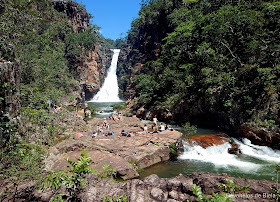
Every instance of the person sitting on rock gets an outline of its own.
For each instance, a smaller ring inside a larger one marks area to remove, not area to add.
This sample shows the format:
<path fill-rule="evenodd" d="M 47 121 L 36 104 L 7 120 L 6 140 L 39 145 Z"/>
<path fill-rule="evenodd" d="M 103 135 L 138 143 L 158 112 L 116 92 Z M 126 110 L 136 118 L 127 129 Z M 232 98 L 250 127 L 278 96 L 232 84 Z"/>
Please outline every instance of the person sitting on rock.
<path fill-rule="evenodd" d="M 122 130 L 120 136 L 127 136 L 127 133 L 125 133 L 125 130 Z"/>
<path fill-rule="evenodd" d="M 103 133 L 103 130 L 102 129 L 98 124 L 97 127 L 97 134 L 98 134 L 101 133 L 99 134 Z"/>
<path fill-rule="evenodd" d="M 92 133 L 92 138 L 96 138 L 97 137 L 97 133 L 98 132 L 94 131 Z"/>
<path fill-rule="evenodd" d="M 118 119 L 122 121 L 123 120 L 122 115 L 120 112 L 118 115 Z"/>
<path fill-rule="evenodd" d="M 105 117 L 102 125 L 102 127 L 106 129 L 107 127 L 107 121 Z"/>
<path fill-rule="evenodd" d="M 109 124 L 106 120 L 106 129 L 108 129 L 109 131 L 110 127 L 110 122 Z"/>
<path fill-rule="evenodd" d="M 90 110 L 86 110 L 88 111 L 88 118 L 91 118 L 91 111 Z"/>
<path fill-rule="evenodd" d="M 116 119 L 114 114 L 112 114 L 111 117 L 111 119 L 115 121 Z"/>
<path fill-rule="evenodd" d="M 168 125 L 166 123 L 165 128 L 165 130 L 169 130 L 170 129 Z"/>
<path fill-rule="evenodd" d="M 163 123 L 161 123 L 160 128 L 159 132 L 160 130 L 161 132 L 165 130 L 165 127 Z"/>

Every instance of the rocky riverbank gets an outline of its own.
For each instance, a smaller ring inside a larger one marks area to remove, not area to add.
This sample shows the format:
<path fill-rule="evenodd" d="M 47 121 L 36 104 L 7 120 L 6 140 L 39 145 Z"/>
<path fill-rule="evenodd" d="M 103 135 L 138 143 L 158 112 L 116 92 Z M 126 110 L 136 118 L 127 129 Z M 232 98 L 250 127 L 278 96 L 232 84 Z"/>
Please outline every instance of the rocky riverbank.
<path fill-rule="evenodd" d="M 173 147 L 180 144 L 181 133 L 174 130 L 168 130 L 157 133 L 141 133 L 144 123 L 135 117 L 123 117 L 123 120 L 116 121 L 112 120 L 106 121 L 110 124 L 110 130 L 115 134 L 111 136 L 106 136 L 102 134 L 98 134 L 97 137 L 93 138 L 89 131 L 95 130 L 98 125 L 102 125 L 104 119 L 94 118 L 84 125 L 87 127 L 82 129 L 83 136 L 79 138 L 77 135 L 78 131 L 71 135 L 69 139 L 64 140 L 58 144 L 49 149 L 49 155 L 45 162 L 47 170 L 57 170 L 55 171 L 66 169 L 68 164 L 65 159 L 76 160 L 80 155 L 80 149 L 87 149 L 89 155 L 94 163 L 92 168 L 101 169 L 104 164 L 110 164 L 118 176 L 125 180 L 135 178 L 139 176 L 137 171 L 150 166 L 170 159 L 170 144 Z M 123 129 L 128 133 L 132 133 L 132 137 L 119 136 L 119 135 Z M 104 133 L 109 130 L 103 129 Z"/>
<path fill-rule="evenodd" d="M 104 136 L 100 134 L 94 139 L 88 132 L 94 130 L 97 126 L 103 124 L 104 119 L 93 118 L 86 123 L 72 112 L 62 109 L 60 124 L 68 128 L 60 135 L 69 138 L 59 140 L 60 142 L 54 146 L 49 148 L 49 154 L 45 162 L 46 170 L 66 170 L 69 165 L 66 159 L 75 160 L 80 157 L 80 149 L 88 149 L 88 154 L 93 162 L 92 167 L 100 171 L 105 164 L 109 164 L 113 167 L 115 176 L 123 179 L 123 182 L 118 182 L 111 178 L 103 178 L 94 173 L 86 175 L 87 183 L 78 196 L 82 201 L 101 201 L 105 198 L 115 198 L 121 196 L 125 197 L 127 201 L 169 201 L 167 202 L 185 201 L 189 200 L 194 201 L 198 200 L 192 189 L 193 184 L 200 186 L 204 195 L 208 197 L 212 194 L 212 190 L 216 193 L 222 192 L 218 185 L 227 183 L 227 179 L 233 180 L 236 186 L 241 187 L 249 184 L 250 189 L 245 192 L 239 192 L 233 193 L 233 201 L 275 201 L 275 196 L 271 190 L 271 187 L 277 187 L 276 183 L 264 180 L 251 180 L 231 177 L 226 174 L 194 173 L 186 176 L 180 175 L 173 178 L 160 178 L 156 175 L 151 175 L 141 180 L 137 179 L 139 169 L 145 168 L 157 163 L 170 159 L 170 144 L 173 147 L 179 144 L 181 135 L 178 131 L 165 131 L 158 133 L 151 133 L 144 135 L 141 133 L 136 133 L 131 137 L 118 136 L 121 131 L 132 132 L 142 131 L 144 124 L 141 120 L 135 117 L 123 117 L 123 120 L 116 121 L 108 120 L 110 124 L 110 129 L 114 132 L 114 136 Z M 31 182 L 15 186 L 8 182 L 1 182 L 1 186 L 0 192 L 2 196 L 10 190 L 11 195 L 7 195 L 2 201 L 9 201 L 12 195 L 16 201 L 48 201 L 54 196 L 54 192 L 50 190 L 38 191 L 37 183 Z M 66 193 L 65 187 L 61 187 L 61 193 Z M 77 137 L 77 133 L 83 133 L 82 137 Z M 223 134 L 220 137 L 224 142 Z M 211 141 L 216 138 L 212 137 Z M 151 130 L 151 125 L 148 125 Z"/>
<path fill-rule="evenodd" d="M 104 201 L 107 199 L 126 198 L 122 201 L 139 202 L 179 202 L 191 200 L 192 201 L 198 201 L 197 196 L 193 193 L 192 186 L 197 185 L 201 187 L 202 192 L 205 197 L 211 197 L 212 191 L 221 194 L 222 190 L 218 185 L 222 185 L 223 184 L 230 188 L 232 193 L 225 193 L 232 197 L 232 201 L 261 201 L 263 202 L 276 200 L 276 195 L 271 192 L 271 187 L 275 187 L 277 185 L 272 182 L 264 180 L 258 181 L 231 177 L 226 174 L 194 173 L 186 176 L 180 175 L 173 178 L 160 178 L 156 175 L 150 175 L 142 180 L 134 179 L 123 182 L 117 182 L 110 178 L 101 178 L 94 174 L 87 175 L 88 183 L 79 195 L 80 201 L 88 201 L 95 202 Z M 31 182 L 18 187 L 15 191 L 16 196 L 14 201 L 49 201 L 54 194 L 51 190 L 41 191 L 36 190 L 36 183 Z M 238 189 L 249 185 L 249 188 L 245 191 L 238 191 Z M 230 186 L 226 181 L 231 180 L 234 182 L 234 186 Z M 9 185 L 8 189 L 12 190 L 15 188 Z M 65 191 L 65 188 L 61 188 L 61 192 Z"/>

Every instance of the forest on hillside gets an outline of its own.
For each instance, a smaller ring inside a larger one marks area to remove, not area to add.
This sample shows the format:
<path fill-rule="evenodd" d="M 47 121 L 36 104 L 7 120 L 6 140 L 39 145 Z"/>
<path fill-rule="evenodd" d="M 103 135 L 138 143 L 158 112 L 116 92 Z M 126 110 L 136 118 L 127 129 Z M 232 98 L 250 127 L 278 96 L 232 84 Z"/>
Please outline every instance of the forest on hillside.
<path fill-rule="evenodd" d="M 66 129 L 61 126 L 59 117 L 50 110 L 50 105 L 49 100 L 57 106 L 61 106 L 62 102 L 70 103 L 77 102 L 76 98 L 80 98 L 81 89 L 77 67 L 83 65 L 84 61 L 88 60 L 90 51 L 94 51 L 96 46 L 102 45 L 99 49 L 104 52 L 110 44 L 109 41 L 99 34 L 99 27 L 88 22 L 91 17 L 84 8 L 75 2 L 58 2 L 62 8 L 66 5 L 75 9 L 80 15 L 84 15 L 86 27 L 79 27 L 69 20 L 69 16 L 64 12 L 60 12 L 54 8 L 53 2 L 49 0 L 0 0 L 0 68 L 1 72 L 0 95 L 0 149 L 0 154 L 1 158 L 0 165 L 0 181 L 6 177 L 17 176 L 16 181 L 38 178 L 43 165 L 42 162 L 46 153 L 44 145 L 50 145 L 54 144 L 56 139 Z"/>
<path fill-rule="evenodd" d="M 226 122 L 223 127 L 229 129 L 244 123 L 249 123 L 255 126 L 266 127 L 273 130 L 279 127 L 280 119 L 279 100 L 280 86 L 280 2 L 273 0 L 230 1 L 226 0 L 219 1 L 213 0 L 151 0 L 142 2 L 142 7 L 139 13 L 139 17 L 133 21 L 131 29 L 128 34 L 127 41 L 131 48 L 127 58 L 129 65 L 121 65 L 119 70 L 120 86 L 126 96 L 137 97 L 135 110 L 143 106 L 149 111 L 165 120 L 183 123 L 189 121 L 200 124 L 210 119 L 211 125 L 215 121 Z M 139 68 L 139 63 L 145 64 Z"/>

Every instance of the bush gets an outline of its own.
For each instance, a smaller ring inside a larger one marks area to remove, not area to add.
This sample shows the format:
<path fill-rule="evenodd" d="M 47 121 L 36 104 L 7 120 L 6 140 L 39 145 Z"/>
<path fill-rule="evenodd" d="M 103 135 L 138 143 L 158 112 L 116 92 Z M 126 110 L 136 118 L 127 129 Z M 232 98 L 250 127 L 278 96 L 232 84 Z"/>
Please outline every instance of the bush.
<path fill-rule="evenodd" d="M 104 202 L 127 202 L 127 197 L 124 193 L 124 195 L 119 196 L 121 195 L 117 195 L 114 197 L 103 197 L 102 200 Z"/>
<path fill-rule="evenodd" d="M 221 202 L 232 201 L 232 198 L 223 192 L 220 194 L 214 193 L 212 190 L 212 197 L 208 197 L 204 196 L 204 195 L 201 190 L 201 187 L 196 185 L 195 183 L 192 187 L 192 189 L 193 193 L 197 196 L 197 200 L 200 202 Z"/>
<path fill-rule="evenodd" d="M 87 153 L 87 150 L 81 150 L 81 154 L 80 158 L 78 158 L 76 162 L 71 160 L 67 159 L 67 161 L 71 166 L 68 171 L 69 172 L 61 171 L 61 170 L 57 172 L 50 171 L 48 176 L 45 176 L 42 180 L 42 184 L 39 189 L 41 190 L 48 189 L 48 188 L 56 190 L 56 191 L 60 189 L 62 185 L 65 185 L 68 193 L 68 195 L 67 195 L 63 193 L 56 192 L 54 196 L 55 197 L 57 198 L 59 196 L 60 199 L 62 199 L 61 195 L 71 200 L 76 200 L 85 183 L 86 174 L 94 172 L 97 172 L 93 169 L 89 168 L 92 162 L 89 157 Z M 56 198 L 52 198 L 53 201 Z"/>
<path fill-rule="evenodd" d="M 42 162 L 45 158 L 46 153 L 46 149 L 42 146 L 24 143 L 17 140 L 10 145 L 4 148 L 0 153 L 2 157 L 0 164 L 0 170 L 2 174 L 2 178 L 11 178 L 11 180 L 16 183 L 21 182 L 27 180 L 35 180 L 39 179 L 41 175 L 41 171 L 44 166 L 43 162 Z"/>

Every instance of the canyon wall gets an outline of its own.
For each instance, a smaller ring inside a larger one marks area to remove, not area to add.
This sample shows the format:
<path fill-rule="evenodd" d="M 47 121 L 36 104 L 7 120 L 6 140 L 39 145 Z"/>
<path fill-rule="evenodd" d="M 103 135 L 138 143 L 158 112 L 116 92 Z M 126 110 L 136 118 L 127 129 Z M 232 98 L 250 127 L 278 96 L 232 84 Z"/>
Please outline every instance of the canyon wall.
<path fill-rule="evenodd" d="M 86 55 L 82 58 L 76 58 L 70 60 L 69 63 L 74 66 L 76 77 L 77 75 L 81 88 L 82 92 L 84 92 L 86 100 L 91 99 L 95 93 L 99 90 L 106 76 L 107 69 L 109 68 L 112 56 L 112 51 L 104 45 L 103 41 L 98 41 L 91 46 L 94 46 L 93 50 L 84 50 Z M 79 4 L 73 1 L 52 1 L 53 7 L 58 11 L 67 15 L 69 22 L 73 28 L 73 33 L 79 33 L 84 32 L 91 28 L 90 21 L 91 17 L 87 10 Z M 94 34 L 98 35 L 98 31 L 94 30 Z"/>

